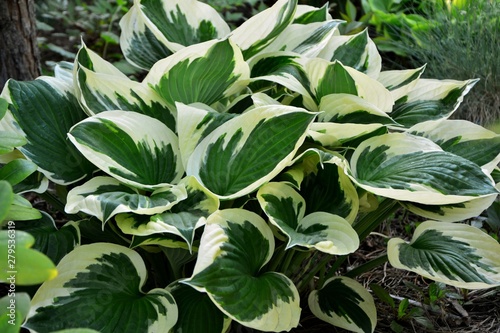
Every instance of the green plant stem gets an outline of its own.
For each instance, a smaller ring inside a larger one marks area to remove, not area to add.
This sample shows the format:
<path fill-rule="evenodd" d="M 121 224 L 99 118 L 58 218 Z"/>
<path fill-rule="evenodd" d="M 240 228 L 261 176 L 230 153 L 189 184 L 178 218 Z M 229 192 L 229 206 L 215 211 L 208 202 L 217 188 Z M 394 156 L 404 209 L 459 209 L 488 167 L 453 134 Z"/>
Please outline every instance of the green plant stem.
<path fill-rule="evenodd" d="M 296 250 L 291 263 L 289 267 L 289 272 L 288 276 L 293 279 L 297 278 L 300 274 L 300 268 L 303 267 L 306 259 L 310 259 L 308 261 L 310 264 L 310 261 L 313 255 L 311 251 L 304 251 Z M 308 264 L 304 266 L 307 267 L 309 264 Z"/>
<path fill-rule="evenodd" d="M 299 292 L 304 291 L 305 288 L 319 271 L 326 266 L 326 265 L 330 260 L 331 262 L 332 256 L 330 255 L 325 255 L 316 265 L 316 266 L 307 273 L 300 281 L 297 285 Z"/>
<path fill-rule="evenodd" d="M 379 204 L 378 208 L 374 211 L 367 214 L 354 224 L 353 226 L 356 232 L 358 233 L 360 242 L 361 242 L 386 219 L 400 207 L 397 201 L 390 199 L 383 199 Z"/>
<path fill-rule="evenodd" d="M 269 264 L 268 265 L 268 270 L 271 271 L 276 271 L 276 270 L 278 266 L 282 261 L 283 258 L 285 254 L 285 244 L 281 244 L 283 245 L 278 246 L 275 250 L 274 256 L 272 258 Z"/>
<path fill-rule="evenodd" d="M 283 273 L 286 274 L 286 272 L 287 272 L 293 257 L 294 257 L 296 251 L 292 248 L 285 251 L 286 255 L 284 260 L 278 271 Z"/>
<path fill-rule="evenodd" d="M 380 256 L 365 263 L 353 269 L 345 274 L 344 273 L 345 276 L 353 278 L 359 275 L 369 271 L 372 269 L 381 265 L 388 261 L 388 257 L 387 254 L 383 254 L 385 255 Z"/>

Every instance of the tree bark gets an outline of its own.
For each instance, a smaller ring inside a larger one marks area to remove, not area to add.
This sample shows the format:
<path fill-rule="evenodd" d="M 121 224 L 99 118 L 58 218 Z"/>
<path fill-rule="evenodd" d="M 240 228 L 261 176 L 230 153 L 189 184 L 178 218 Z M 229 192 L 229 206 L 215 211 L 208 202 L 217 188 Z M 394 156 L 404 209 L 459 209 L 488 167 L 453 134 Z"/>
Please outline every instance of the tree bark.
<path fill-rule="evenodd" d="M 34 0 L 0 0 L 0 91 L 5 83 L 10 77 L 18 80 L 31 80 L 40 75 L 40 57 L 36 37 L 36 20 L 34 6 Z"/>

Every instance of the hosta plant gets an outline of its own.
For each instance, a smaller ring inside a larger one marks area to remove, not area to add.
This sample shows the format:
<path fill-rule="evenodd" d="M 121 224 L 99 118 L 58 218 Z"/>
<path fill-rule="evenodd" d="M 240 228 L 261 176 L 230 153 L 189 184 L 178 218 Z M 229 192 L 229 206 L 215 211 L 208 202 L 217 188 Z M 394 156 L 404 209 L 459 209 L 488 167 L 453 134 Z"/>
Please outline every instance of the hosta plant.
<path fill-rule="evenodd" d="M 473 289 L 500 286 L 500 245 L 483 231 L 462 222 L 481 213 L 496 199 L 496 166 L 500 158 L 500 137 L 476 124 L 449 118 L 476 81 L 420 79 L 424 68 L 381 72 L 381 57 L 366 31 L 348 37 L 338 34 L 339 21 L 332 19 L 325 8 L 298 5 L 296 0 L 281 0 L 232 31 L 212 7 L 194 0 L 136 0 L 121 22 L 121 47 L 128 62 L 148 71 L 141 83 L 130 79 L 83 44 L 73 64 L 61 63 L 52 77 L 42 77 L 30 82 L 9 81 L 2 93 L 9 107 L 1 122 L 2 131 L 22 136 L 26 142 L 17 148 L 24 158 L 37 166 L 37 172 L 52 183 L 48 195 L 54 202 L 61 201 L 68 218 L 65 225 L 55 230 L 49 214 L 34 222 L 15 222 L 45 245 L 44 250 L 57 265 L 58 276 L 43 283 L 31 299 L 30 309 L 23 326 L 34 333 L 76 328 L 107 332 L 236 332 L 242 326 L 259 331 L 291 331 L 300 324 L 302 311 L 307 308 L 321 320 L 355 332 L 373 332 L 377 321 L 373 295 L 356 278 L 363 266 L 346 273 L 343 263 L 381 222 L 398 209 L 406 209 L 428 220 L 417 227 L 412 239 L 394 238 L 387 243 L 387 254 L 375 260 L 457 287 Z"/>

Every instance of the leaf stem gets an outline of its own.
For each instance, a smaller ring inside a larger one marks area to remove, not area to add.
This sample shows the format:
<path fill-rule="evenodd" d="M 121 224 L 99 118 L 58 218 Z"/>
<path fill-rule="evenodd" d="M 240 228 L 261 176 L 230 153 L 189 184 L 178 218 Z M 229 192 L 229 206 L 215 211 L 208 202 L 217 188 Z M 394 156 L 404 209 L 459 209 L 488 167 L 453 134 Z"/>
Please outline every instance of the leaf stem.
<path fill-rule="evenodd" d="M 379 204 L 378 208 L 374 211 L 367 214 L 354 224 L 353 226 L 359 236 L 360 242 L 362 241 L 386 219 L 400 207 L 397 201 L 390 199 L 383 199 Z"/>
<path fill-rule="evenodd" d="M 369 271 L 372 269 L 381 265 L 388 261 L 388 257 L 387 254 L 383 254 L 385 255 L 380 256 L 365 263 L 353 269 L 345 274 L 343 275 L 345 276 L 353 278 L 359 275 Z"/>

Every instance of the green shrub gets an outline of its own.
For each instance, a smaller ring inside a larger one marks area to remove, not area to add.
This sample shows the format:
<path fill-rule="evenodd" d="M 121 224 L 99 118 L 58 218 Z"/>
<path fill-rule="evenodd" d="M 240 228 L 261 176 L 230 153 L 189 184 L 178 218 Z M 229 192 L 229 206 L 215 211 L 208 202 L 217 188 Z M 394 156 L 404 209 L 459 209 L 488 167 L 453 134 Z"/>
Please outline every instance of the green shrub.
<path fill-rule="evenodd" d="M 142 82 L 133 81 L 86 46 L 80 48 L 73 64 L 63 63 L 56 67 L 55 77 L 44 76 L 30 82 L 8 81 L 1 95 L 9 105 L 0 128 L 23 137 L 27 143 L 16 148 L 54 185 L 70 221 L 55 232 L 36 232 L 54 223 L 48 215 L 28 225 L 18 221 L 15 226 L 36 235 L 39 251 L 52 254 L 59 275 L 43 283 L 32 298 L 25 328 L 42 333 L 72 328 L 86 328 L 104 332 L 237 332 L 242 326 L 261 331 L 288 331 L 300 325 L 302 306 L 327 323 L 356 332 L 373 332 L 378 318 L 372 294 L 355 279 L 358 274 L 388 260 L 394 267 L 419 273 L 424 277 L 461 288 L 476 289 L 500 286 L 500 243 L 479 229 L 459 222 L 478 215 L 492 203 L 498 194 L 492 174 L 500 158 L 500 136 L 468 121 L 448 120 L 476 81 L 422 79 L 423 68 L 382 72 L 381 57 L 366 31 L 348 37 L 338 34 L 339 21 L 330 19 L 327 7 L 316 8 L 282 0 L 232 31 L 215 10 L 198 1 L 137 0 L 121 21 L 121 49 L 129 62 L 149 72 Z M 410 243 L 401 238 L 389 239 L 386 254 L 341 276 L 339 269 L 373 230 L 400 206 L 428 219 L 417 227 Z"/>
<path fill-rule="evenodd" d="M 428 18 L 434 22 L 430 29 L 416 33 L 413 44 L 398 45 L 408 52 L 412 64 L 416 65 L 427 64 L 426 75 L 438 78 L 445 78 L 451 76 L 458 79 L 473 78 L 480 79 L 462 106 L 454 116 L 484 125 L 488 125 L 500 119 L 500 59 L 495 50 L 500 49 L 500 5 L 498 1 L 481 0 L 477 1 L 469 1 L 460 8 L 455 7 L 445 10 L 436 10 L 428 12 Z"/>
<path fill-rule="evenodd" d="M 500 48 L 500 2 L 485 0 L 442 2 L 443 1 L 388 2 L 383 6 L 384 1 L 366 1 L 365 10 L 375 13 L 369 23 L 376 27 L 377 36 L 373 39 L 381 50 L 394 53 L 400 56 L 392 66 L 398 66 L 397 62 L 416 67 L 427 65 L 424 76 L 442 79 L 450 77 L 458 79 L 479 78 L 479 82 L 458 111 L 454 114 L 455 118 L 465 119 L 483 125 L 488 125 L 500 119 L 500 60 L 495 51 Z M 412 2 L 419 6 L 411 6 Z"/>

